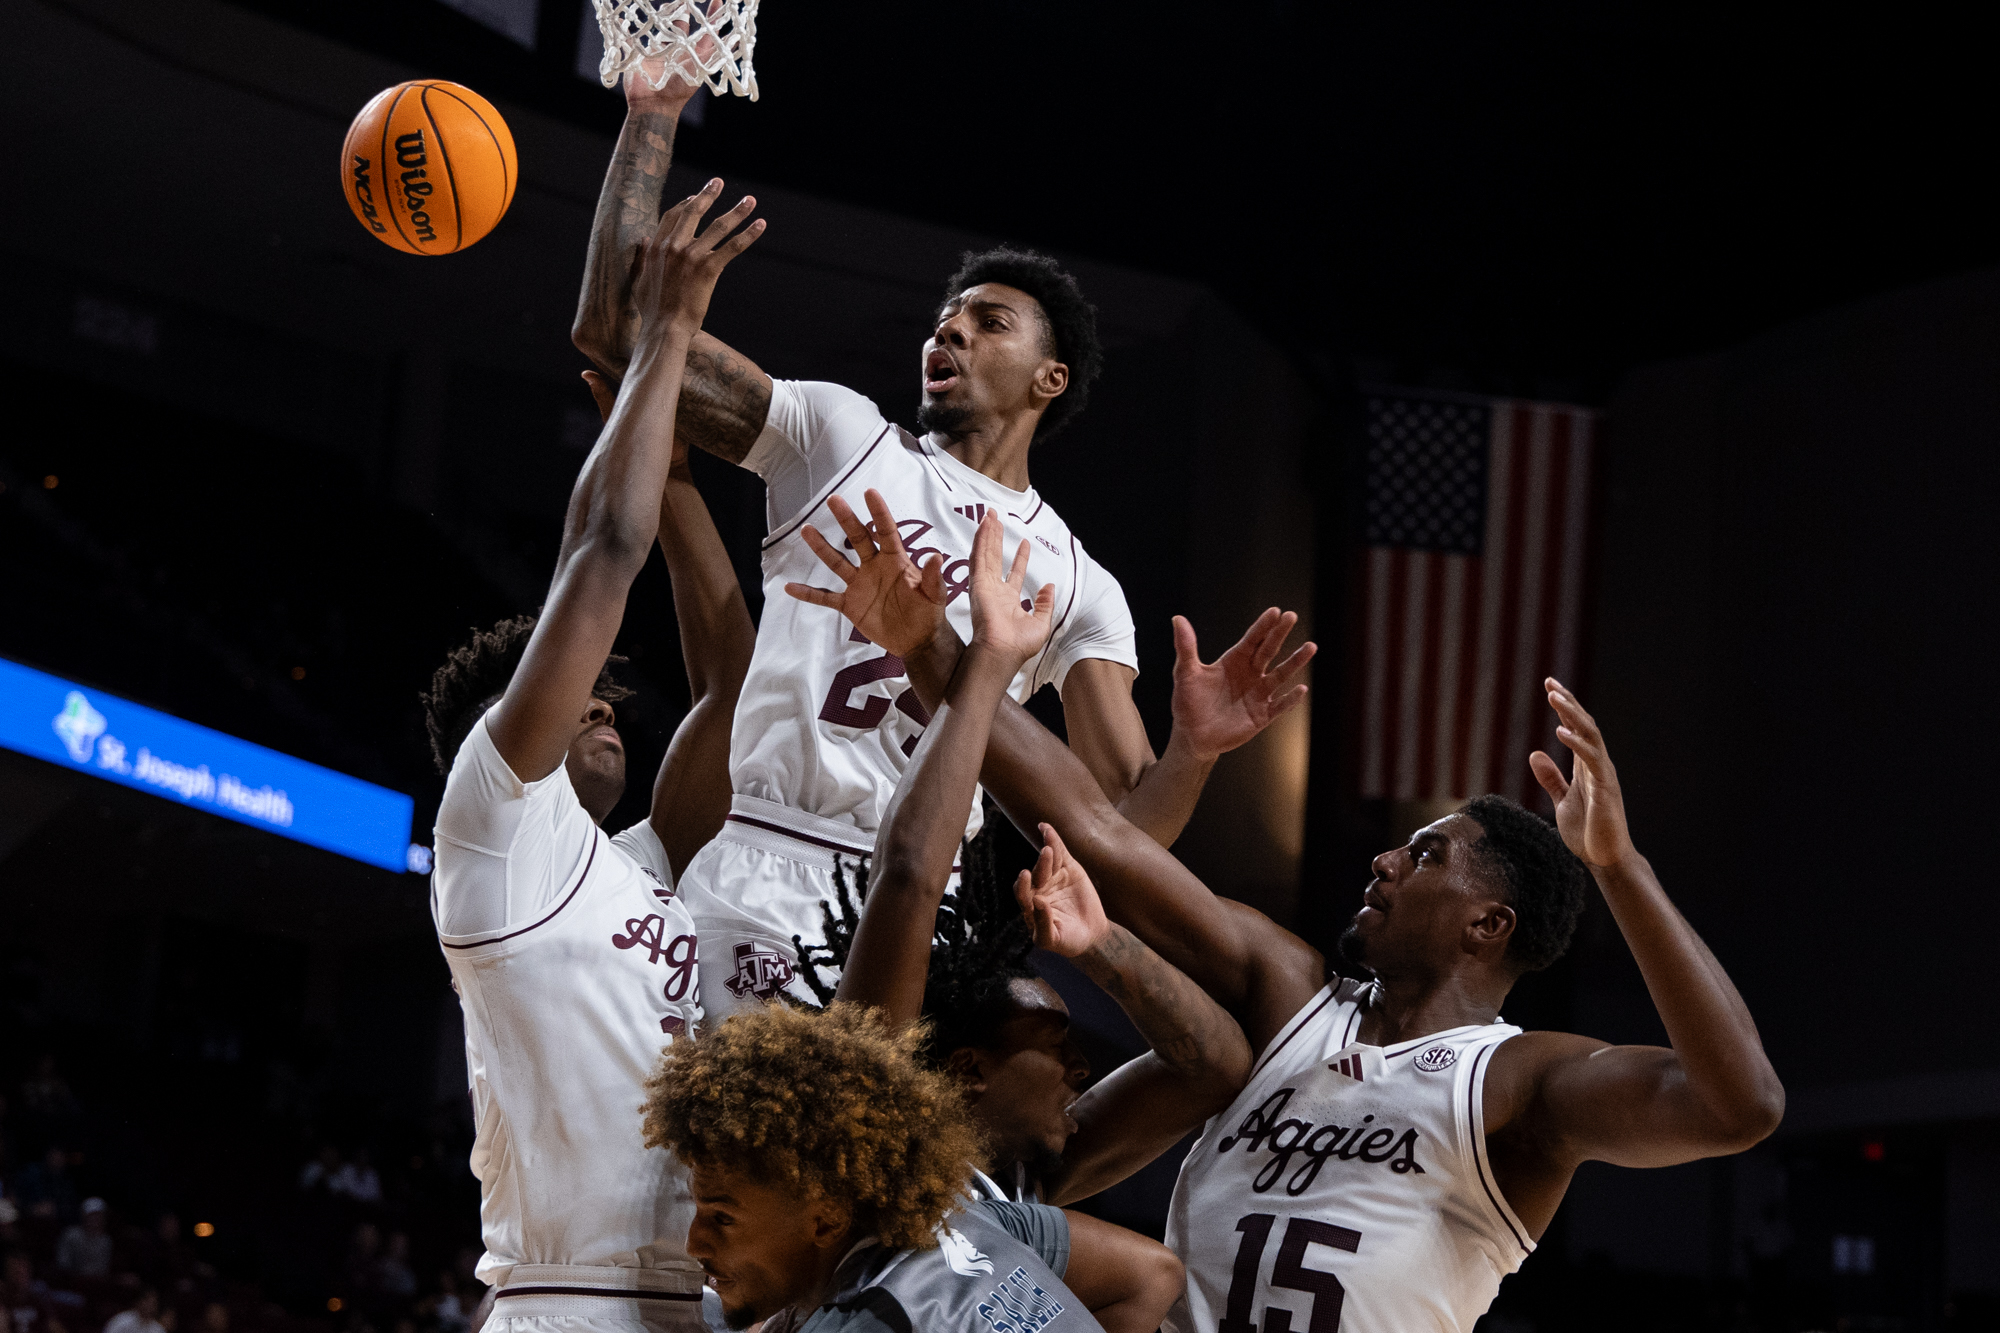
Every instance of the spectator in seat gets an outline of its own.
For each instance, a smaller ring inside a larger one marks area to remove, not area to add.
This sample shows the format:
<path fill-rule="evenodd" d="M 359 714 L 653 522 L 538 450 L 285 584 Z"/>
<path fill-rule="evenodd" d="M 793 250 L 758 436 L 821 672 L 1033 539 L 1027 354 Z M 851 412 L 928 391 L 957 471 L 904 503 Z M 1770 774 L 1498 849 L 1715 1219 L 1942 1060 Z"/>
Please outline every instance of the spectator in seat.
<path fill-rule="evenodd" d="M 56 1251 L 56 1265 L 66 1274 L 85 1279 L 104 1279 L 110 1276 L 114 1243 L 108 1231 L 108 1212 L 103 1198 L 91 1197 L 81 1203 L 79 1222 L 68 1227 L 60 1236 Z"/>
<path fill-rule="evenodd" d="M 389 1237 L 386 1249 L 375 1268 L 375 1287 L 389 1298 L 406 1299 L 414 1295 L 417 1288 L 416 1278 L 409 1262 L 410 1243 L 407 1234 L 395 1231 Z"/>
<path fill-rule="evenodd" d="M 167 1333 L 160 1317 L 160 1303 L 158 1293 L 151 1287 L 142 1287 L 132 1307 L 115 1315 L 106 1323 L 103 1333 Z"/>
<path fill-rule="evenodd" d="M 357 1149 L 353 1157 L 334 1174 L 328 1185 L 330 1192 L 364 1203 L 378 1203 L 383 1199 L 380 1181 L 365 1149 Z"/>
<path fill-rule="evenodd" d="M 450 1270 L 439 1273 L 438 1283 L 439 1291 L 433 1303 L 433 1318 L 440 1333 L 471 1333 L 468 1313 L 460 1297 L 458 1279 Z"/>
<path fill-rule="evenodd" d="M 61 1141 L 72 1132 L 81 1114 L 80 1106 L 66 1081 L 57 1070 L 55 1056 L 45 1053 L 38 1059 L 35 1071 L 21 1084 L 19 1103 L 23 1133 L 44 1144 Z"/>
<path fill-rule="evenodd" d="M 70 1154 L 64 1146 L 55 1145 L 49 1147 L 40 1161 L 30 1163 L 21 1172 L 17 1194 L 23 1211 L 32 1217 L 70 1222 L 77 1219 L 80 1202 L 70 1170 Z"/>
<path fill-rule="evenodd" d="M 35 1277 L 33 1263 L 26 1251 L 12 1250 L 0 1262 L 0 1329 L 8 1333 L 67 1333 L 60 1313 L 65 1305 L 80 1305 L 80 1301 L 69 1294 L 52 1291 L 47 1284 Z"/>
<path fill-rule="evenodd" d="M 336 1146 L 328 1142 L 321 1147 L 316 1157 L 305 1165 L 300 1174 L 299 1187 L 302 1191 L 331 1190 L 333 1182 L 344 1169 L 344 1163 Z"/>

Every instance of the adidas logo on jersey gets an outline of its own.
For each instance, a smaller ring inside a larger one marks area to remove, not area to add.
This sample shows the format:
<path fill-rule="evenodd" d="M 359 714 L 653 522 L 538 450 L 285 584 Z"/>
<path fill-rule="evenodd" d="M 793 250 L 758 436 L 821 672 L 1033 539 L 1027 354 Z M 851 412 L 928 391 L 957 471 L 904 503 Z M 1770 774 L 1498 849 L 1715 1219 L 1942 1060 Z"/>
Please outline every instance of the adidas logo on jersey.
<path fill-rule="evenodd" d="M 1236 1130 L 1218 1140 L 1217 1153 L 1226 1154 L 1240 1143 L 1253 1155 L 1264 1150 L 1271 1154 L 1251 1183 L 1252 1192 L 1265 1193 L 1290 1169 L 1295 1157 L 1305 1158 L 1285 1184 L 1287 1195 L 1298 1196 L 1309 1188 L 1329 1159 L 1386 1164 L 1395 1174 L 1426 1173 L 1414 1155 L 1420 1136 L 1414 1127 L 1398 1132 L 1393 1127 L 1376 1125 L 1374 1114 L 1364 1115 L 1356 1126 L 1320 1125 L 1284 1116 L 1285 1108 L 1297 1089 L 1285 1087 L 1250 1112 Z"/>
<path fill-rule="evenodd" d="M 953 512 L 969 519 L 975 523 L 981 522 L 988 508 L 983 502 L 954 507 Z"/>
<path fill-rule="evenodd" d="M 1327 1066 L 1330 1071 L 1341 1074 L 1356 1081 L 1365 1081 L 1363 1062 L 1360 1054 L 1356 1052 L 1345 1056 Z"/>

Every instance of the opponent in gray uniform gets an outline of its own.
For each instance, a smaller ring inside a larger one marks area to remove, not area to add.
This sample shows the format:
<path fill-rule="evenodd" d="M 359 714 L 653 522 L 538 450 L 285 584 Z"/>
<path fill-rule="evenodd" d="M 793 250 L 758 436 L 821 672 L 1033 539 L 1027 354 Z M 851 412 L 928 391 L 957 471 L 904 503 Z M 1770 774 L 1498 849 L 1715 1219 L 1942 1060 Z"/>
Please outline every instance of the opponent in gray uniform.
<path fill-rule="evenodd" d="M 909 1333 L 915 1329 L 977 1333 L 1088 1333 L 1101 1327 L 1061 1276 L 1068 1265 L 1069 1229 L 1062 1211 L 1042 1205 L 982 1202 L 960 1208 L 976 1137 L 954 1086 L 913 1059 L 920 1030 L 891 1034 L 877 1012 L 839 1003 L 818 1014 L 775 1005 L 735 1014 L 702 1040 L 669 1048 L 648 1088 L 645 1123 L 648 1146 L 666 1148 L 691 1167 L 696 1212 L 686 1247 L 706 1272 L 731 1329 L 765 1321 L 766 1333 Z"/>

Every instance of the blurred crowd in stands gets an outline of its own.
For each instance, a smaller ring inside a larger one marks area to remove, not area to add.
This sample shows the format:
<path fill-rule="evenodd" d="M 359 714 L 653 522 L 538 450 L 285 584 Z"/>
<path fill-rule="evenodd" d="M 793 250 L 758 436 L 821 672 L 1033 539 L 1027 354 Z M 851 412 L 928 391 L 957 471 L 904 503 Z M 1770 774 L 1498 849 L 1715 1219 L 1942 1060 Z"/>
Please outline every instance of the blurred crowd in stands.
<path fill-rule="evenodd" d="M 469 1333 L 483 1318 L 485 1289 L 475 1278 L 476 1198 L 461 1188 L 427 1191 L 411 1182 L 425 1169 L 459 1187 L 467 1177 L 462 1150 L 449 1133 L 432 1136 L 431 1159 L 414 1153 L 386 1187 L 367 1146 L 321 1142 L 281 1180 L 268 1180 L 213 1219 L 142 1197 L 160 1190 L 135 1187 L 96 1161 L 105 1118 L 89 1116 L 52 1056 L 43 1055 L 0 1101 L 0 1333 Z M 218 1234 L 226 1226 L 250 1231 L 232 1242 Z M 270 1167 L 276 1156 L 244 1149 Z"/>

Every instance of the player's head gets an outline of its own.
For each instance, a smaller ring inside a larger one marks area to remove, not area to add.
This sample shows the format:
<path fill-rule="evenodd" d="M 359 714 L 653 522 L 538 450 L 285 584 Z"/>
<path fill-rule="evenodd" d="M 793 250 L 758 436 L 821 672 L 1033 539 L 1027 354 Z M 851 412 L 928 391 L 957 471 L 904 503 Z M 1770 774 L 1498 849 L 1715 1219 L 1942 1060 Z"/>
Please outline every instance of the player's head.
<path fill-rule="evenodd" d="M 1040 1175 L 1050 1173 L 1076 1126 L 1068 1114 L 1091 1070 L 1071 1036 L 1070 1015 L 1062 998 L 1028 963 L 1034 942 L 1010 889 L 996 871 L 990 829 L 962 848 L 960 888 L 940 905 L 921 1014 L 931 1029 L 920 1058 L 953 1078 L 971 1112 L 992 1166 L 1025 1162 Z M 835 880 L 840 916 L 825 908 L 826 943 L 811 947 L 797 941 L 807 966 L 801 974 L 823 1003 L 830 1003 L 833 991 L 815 975 L 818 962 L 843 969 L 858 920 L 857 898 L 866 898 L 866 863 L 853 866 L 856 893 L 850 893 L 845 869 L 836 865 Z"/>
<path fill-rule="evenodd" d="M 1059 994 L 1028 963 L 1034 942 L 1010 888 L 996 871 L 990 837 L 982 837 L 964 848 L 959 892 L 941 911 L 922 1010 L 933 1028 L 924 1058 L 957 1081 L 985 1141 L 989 1161 L 997 1167 L 1025 1161 L 1036 1174 L 1049 1174 L 1077 1126 L 1069 1113 L 1091 1070 L 1072 1037 L 1070 1012 Z"/>
<path fill-rule="evenodd" d="M 1048 256 L 1002 247 L 984 252 L 966 252 L 960 270 L 951 277 L 923 353 L 923 389 L 917 422 L 925 432 L 960 433 L 1029 412 L 1039 414 L 1034 439 L 1050 438 L 1087 405 L 1089 388 L 1100 372 L 1103 360 L 1094 307 L 1084 299 L 1074 278 Z"/>
<path fill-rule="evenodd" d="M 1489 795 L 1474 799 L 1458 812 L 1416 831 L 1405 846 L 1377 855 L 1363 905 L 1340 939 L 1341 955 L 1381 976 L 1443 977 L 1468 962 L 1490 969 L 1509 984 L 1523 973 L 1547 967 L 1566 951 L 1583 909 L 1589 875 L 1550 823 L 1505 797 Z"/>
<path fill-rule="evenodd" d="M 471 639 L 452 651 L 434 675 L 430 691 L 422 696 L 433 757 L 440 773 L 448 775 L 458 751 L 480 717 L 499 700 L 521 662 L 537 619 L 531 615 L 502 620 L 489 630 L 475 630 Z M 616 730 L 613 705 L 633 693 L 614 681 L 609 662 L 624 660 L 613 656 L 600 673 L 565 759 L 565 767 L 582 804 L 595 821 L 605 819 L 624 793 L 626 758 L 622 739 Z"/>
<path fill-rule="evenodd" d="M 817 1012 L 773 1004 L 732 1016 L 699 1040 L 671 1045 L 647 1085 L 644 1126 L 646 1146 L 667 1148 L 689 1167 L 696 1211 L 686 1244 L 720 1296 L 729 1325 L 740 1329 L 796 1304 L 815 1301 L 855 1240 L 872 1235 L 891 1249 L 930 1249 L 937 1228 L 964 1188 L 978 1140 L 954 1086 L 915 1060 L 921 1029 L 891 1035 L 874 1011 L 842 1003 Z"/>

